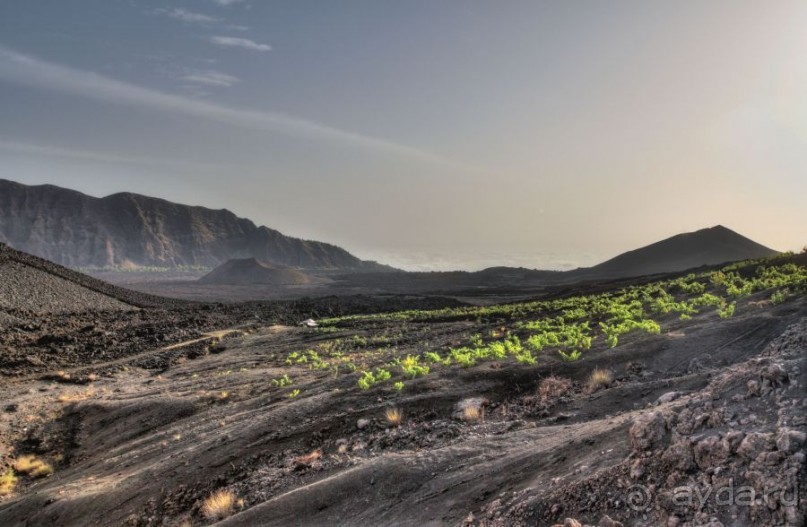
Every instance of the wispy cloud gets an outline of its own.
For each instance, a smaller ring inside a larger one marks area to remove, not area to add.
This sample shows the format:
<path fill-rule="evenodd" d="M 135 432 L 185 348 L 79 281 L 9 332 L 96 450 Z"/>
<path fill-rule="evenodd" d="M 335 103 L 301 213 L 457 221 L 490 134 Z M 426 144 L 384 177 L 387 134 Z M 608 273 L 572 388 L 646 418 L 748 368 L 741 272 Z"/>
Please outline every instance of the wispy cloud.
<path fill-rule="evenodd" d="M 190 73 L 181 77 L 184 80 L 189 82 L 211 86 L 229 87 L 232 86 L 240 81 L 237 77 L 212 70 L 200 71 Z"/>
<path fill-rule="evenodd" d="M 239 3 L 241 3 L 245 0 L 213 0 L 213 2 L 221 6 L 228 6 Z"/>
<path fill-rule="evenodd" d="M 198 23 L 205 24 L 218 22 L 222 20 L 220 18 L 193 12 L 180 8 L 167 9 L 165 8 L 160 8 L 150 11 L 154 14 L 165 16 L 189 23 Z"/>
<path fill-rule="evenodd" d="M 239 31 L 243 32 L 251 30 L 250 29 L 250 27 L 242 25 L 232 24 L 226 25 L 226 29 L 234 31 Z"/>
<path fill-rule="evenodd" d="M 238 47 L 256 51 L 270 51 L 272 48 L 268 44 L 258 43 L 250 39 L 233 37 L 219 36 L 210 37 L 210 42 L 220 46 L 231 47 Z"/>
<path fill-rule="evenodd" d="M 10 82 L 42 89 L 62 92 L 88 98 L 188 115 L 242 128 L 264 131 L 370 149 L 466 171 L 479 171 L 460 162 L 427 151 L 364 135 L 343 130 L 319 123 L 281 114 L 237 109 L 185 97 L 165 93 L 112 79 L 95 73 L 56 64 L 0 47 L 0 79 Z"/>
<path fill-rule="evenodd" d="M 149 166 L 156 166 L 174 168 L 205 169 L 220 169 L 225 167 L 220 165 L 188 162 L 147 157 L 127 156 L 80 149 L 67 148 L 8 140 L 0 138 L 0 150 L 29 155 L 55 157 L 114 164 L 125 164 Z"/>

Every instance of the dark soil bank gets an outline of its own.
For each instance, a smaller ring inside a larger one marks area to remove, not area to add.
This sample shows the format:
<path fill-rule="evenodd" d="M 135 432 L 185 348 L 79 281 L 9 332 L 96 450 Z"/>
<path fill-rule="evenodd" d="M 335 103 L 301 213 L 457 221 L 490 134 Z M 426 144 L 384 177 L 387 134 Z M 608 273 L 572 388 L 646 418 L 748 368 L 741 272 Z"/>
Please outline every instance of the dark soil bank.
<path fill-rule="evenodd" d="M 481 361 L 470 367 L 432 364 L 428 375 L 399 376 L 407 357 L 461 345 L 480 336 L 515 333 L 528 315 L 465 316 L 456 310 L 437 315 L 360 317 L 309 329 L 295 324 L 304 318 L 447 306 L 457 302 L 425 297 L 351 297 L 269 303 L 211 304 L 140 302 L 100 287 L 87 287 L 77 295 L 103 295 L 103 308 L 19 308 L 7 310 L 1 338 L 0 477 L 24 455 L 32 455 L 51 465 L 54 473 L 38 477 L 18 469 L 13 490 L 0 500 L 0 526 L 175 525 L 464 525 L 468 526 L 601 525 L 674 526 L 803 525 L 805 512 L 805 362 L 807 358 L 807 299 L 799 293 L 776 305 L 757 294 L 738 301 L 735 315 L 724 320 L 711 310 L 683 320 L 676 316 L 661 317 L 659 334 L 627 333 L 613 349 L 598 341 L 578 361 L 564 362 L 554 352 L 537 355 L 537 364 L 523 364 L 509 358 Z M 718 491 L 731 485 L 775 492 L 763 500 L 728 504 L 709 498 L 696 505 L 684 503 L 680 488 Z M 397 376 L 365 390 L 356 386 L 363 370 L 377 373 L 386 367 Z M 217 512 L 206 499 L 221 490 L 233 500 Z M 588 379 L 595 368 L 609 371 L 610 379 L 591 390 Z M 545 390 L 550 376 L 556 377 L 557 389 Z"/>

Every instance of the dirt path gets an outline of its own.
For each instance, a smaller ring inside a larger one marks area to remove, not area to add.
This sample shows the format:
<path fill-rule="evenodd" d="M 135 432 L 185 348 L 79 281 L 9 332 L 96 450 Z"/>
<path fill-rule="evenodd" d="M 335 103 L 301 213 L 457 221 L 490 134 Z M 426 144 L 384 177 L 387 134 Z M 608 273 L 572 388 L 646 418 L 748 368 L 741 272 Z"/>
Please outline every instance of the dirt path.
<path fill-rule="evenodd" d="M 226 329 L 217 331 L 203 333 L 202 337 L 181 342 L 161 348 L 155 351 L 167 351 L 185 347 L 195 344 L 208 341 L 218 341 L 228 335 L 237 334 L 241 334 L 244 332 L 239 329 Z"/>

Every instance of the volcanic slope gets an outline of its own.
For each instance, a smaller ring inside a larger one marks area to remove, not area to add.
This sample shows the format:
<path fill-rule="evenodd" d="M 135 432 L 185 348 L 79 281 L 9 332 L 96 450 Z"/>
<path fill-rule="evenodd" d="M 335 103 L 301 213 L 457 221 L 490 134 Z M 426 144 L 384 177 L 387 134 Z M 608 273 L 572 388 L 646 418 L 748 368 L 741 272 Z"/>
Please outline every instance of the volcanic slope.
<path fill-rule="evenodd" d="M 769 257 L 778 253 L 721 225 L 692 232 L 679 234 L 644 247 L 629 251 L 591 268 L 581 270 L 582 274 L 588 274 L 601 278 L 609 278 L 635 276 L 682 271 L 702 266 L 720 264 L 743 260 Z"/>
<path fill-rule="evenodd" d="M 0 272 L 2 276 L 0 283 L 0 305 L 5 310 L 26 310 L 45 313 L 74 312 L 89 310 L 119 309 L 137 307 L 153 307 L 186 303 L 118 287 L 46 260 L 14 249 L 0 242 Z"/>
<path fill-rule="evenodd" d="M 288 267 L 275 265 L 252 258 L 232 259 L 219 266 L 208 274 L 199 279 L 199 283 L 208 284 L 231 285 L 306 285 L 315 283 L 319 280 L 302 271 Z"/>
<path fill-rule="evenodd" d="M 0 503 L 1 525 L 369 525 L 551 525 L 572 517 L 590 524 L 661 525 L 802 525 L 804 520 L 805 360 L 807 353 L 807 257 L 786 256 L 764 261 L 739 264 L 706 274 L 677 277 L 586 295 L 544 298 L 517 304 L 346 316 L 320 320 L 320 328 L 265 326 L 220 342 L 212 352 L 155 369 L 130 368 L 101 373 L 90 385 L 42 380 L 3 383 L 0 395 L 16 412 L 3 414 L 1 437 L 10 445 L 0 463 L 10 467 L 20 455 L 32 454 L 53 465 L 53 475 L 38 478 L 19 473 L 13 490 Z M 798 503 L 780 495 L 774 502 L 738 508 L 710 502 L 699 508 L 676 506 L 669 496 L 676 485 L 721 485 L 730 479 L 737 485 L 788 486 L 801 493 Z M 217 509 L 205 505 L 208 497 L 220 490 L 233 500 Z M 648 491 L 647 501 L 628 500 L 635 484 Z M 89 364 L 81 378 L 95 371 Z"/>
<path fill-rule="evenodd" d="M 207 345 L 178 349 L 167 355 L 160 349 L 200 338 L 211 332 L 280 322 L 295 323 L 306 318 L 409 308 L 432 308 L 461 305 L 459 301 L 444 298 L 408 296 L 351 296 L 255 303 L 207 304 L 170 299 L 124 289 L 0 244 L 0 376 L 20 376 L 71 369 L 93 363 L 116 361 L 151 351 L 139 364 L 152 368 L 161 367 L 180 356 L 200 353 Z"/>

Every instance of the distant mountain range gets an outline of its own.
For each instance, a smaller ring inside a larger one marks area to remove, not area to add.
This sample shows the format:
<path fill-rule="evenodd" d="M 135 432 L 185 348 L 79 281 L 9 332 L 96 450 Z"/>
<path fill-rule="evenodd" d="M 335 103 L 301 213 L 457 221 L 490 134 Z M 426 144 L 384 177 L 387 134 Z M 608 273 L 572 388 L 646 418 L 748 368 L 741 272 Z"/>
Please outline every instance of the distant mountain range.
<path fill-rule="evenodd" d="M 522 267 L 492 267 L 470 273 L 457 272 L 437 273 L 411 273 L 426 276 L 445 275 L 457 280 L 475 283 L 485 282 L 494 283 L 516 283 L 520 281 L 528 282 L 565 283 L 586 280 L 625 278 L 657 274 L 678 272 L 698 267 L 772 256 L 779 253 L 723 226 L 719 225 L 692 232 L 679 234 L 644 247 L 623 253 L 598 265 L 566 271 L 554 271 L 527 269 Z"/>
<path fill-rule="evenodd" d="M 539 291 L 548 286 L 564 286 L 586 282 L 609 282 L 616 279 L 626 279 L 664 273 L 675 273 L 704 266 L 715 265 L 741 260 L 763 258 L 778 253 L 722 226 L 717 226 L 690 233 L 680 234 L 650 245 L 625 253 L 593 267 L 562 271 L 537 270 L 520 267 L 493 267 L 474 272 L 459 271 L 432 272 L 367 273 L 347 278 L 354 285 L 401 293 L 424 292 L 440 292 L 446 294 L 459 290 L 477 292 L 487 289 L 508 293 L 532 291 Z"/>
<path fill-rule="evenodd" d="M 233 258 L 255 258 L 278 265 L 305 269 L 334 270 L 350 272 L 385 271 L 392 269 L 374 262 L 363 261 L 341 248 L 331 244 L 294 238 L 235 215 L 230 211 L 178 204 L 156 198 L 130 193 L 120 193 L 101 198 L 92 197 L 79 192 L 51 185 L 30 186 L 0 179 L 0 240 L 17 249 L 74 268 L 111 268 L 130 269 L 148 267 L 214 267 Z"/>
<path fill-rule="evenodd" d="M 297 239 L 239 217 L 229 211 L 177 204 L 165 200 L 129 193 L 119 193 L 101 199 L 52 185 L 30 186 L 0 179 L 0 240 L 15 248 L 69 267 L 78 268 L 215 267 L 230 262 L 209 278 L 210 282 L 225 280 L 231 283 L 239 268 L 261 280 L 289 280 L 293 283 L 305 282 L 304 275 L 291 277 L 289 268 L 350 273 L 384 273 L 373 279 L 384 283 L 390 279 L 383 276 L 394 268 L 360 259 L 341 248 L 327 243 Z M 759 244 L 723 226 L 717 226 L 675 236 L 620 255 L 593 267 L 564 272 L 498 267 L 472 273 L 405 273 L 410 280 L 452 284 L 480 284 L 540 282 L 552 283 L 627 277 L 681 271 L 700 266 L 775 255 L 776 251 Z"/>

